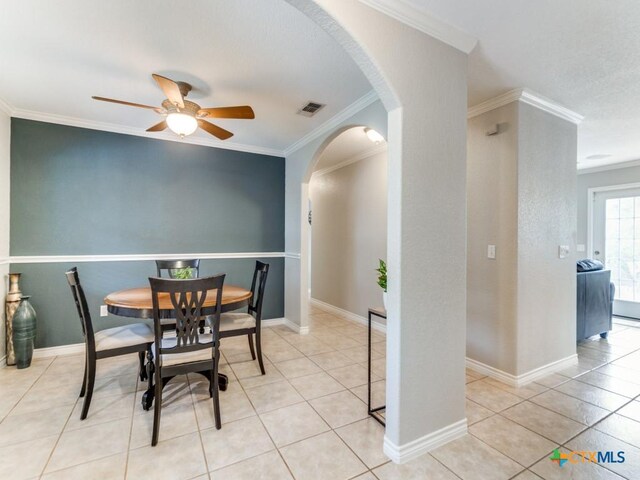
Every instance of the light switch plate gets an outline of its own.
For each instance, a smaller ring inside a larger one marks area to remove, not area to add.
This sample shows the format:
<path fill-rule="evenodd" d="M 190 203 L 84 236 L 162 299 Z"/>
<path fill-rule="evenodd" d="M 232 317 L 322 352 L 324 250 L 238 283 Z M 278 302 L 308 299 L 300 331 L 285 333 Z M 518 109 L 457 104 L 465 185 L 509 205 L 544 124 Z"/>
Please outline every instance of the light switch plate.
<path fill-rule="evenodd" d="M 570 250 L 569 246 L 565 245 L 560 245 L 558 249 L 558 256 L 560 259 L 564 259 L 565 258 L 569 255 L 570 251 Z"/>
<path fill-rule="evenodd" d="M 100 308 L 100 315 L 101 317 L 105 317 L 108 316 L 108 309 L 106 305 L 101 305 Z"/>
<path fill-rule="evenodd" d="M 496 246 L 494 245 L 488 245 L 487 252 L 487 257 L 490 259 L 495 259 L 496 257 Z"/>
<path fill-rule="evenodd" d="M 583 244 L 578 244 L 577 247 L 577 252 L 585 252 L 586 250 L 586 246 Z"/>

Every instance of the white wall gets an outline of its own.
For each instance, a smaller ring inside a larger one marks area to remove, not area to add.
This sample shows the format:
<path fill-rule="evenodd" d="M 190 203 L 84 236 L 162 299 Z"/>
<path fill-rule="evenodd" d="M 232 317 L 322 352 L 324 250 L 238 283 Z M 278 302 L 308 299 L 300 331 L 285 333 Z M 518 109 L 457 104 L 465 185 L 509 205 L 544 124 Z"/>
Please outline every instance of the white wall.
<path fill-rule="evenodd" d="M 7 288 L 9 268 L 8 260 L 9 254 L 9 234 L 10 218 L 9 214 L 10 196 L 10 116 L 0 109 L 0 305 L 2 305 L 0 316 L 0 358 L 4 357 L 6 353 L 5 348 L 5 332 L 4 299 L 6 294 Z"/>
<path fill-rule="evenodd" d="M 307 249 L 309 242 L 310 229 L 307 222 L 307 213 L 308 184 L 313 168 L 325 146 L 341 132 L 353 126 L 369 126 L 387 137 L 387 112 L 379 100 L 339 124 L 336 129 L 321 136 L 293 153 L 286 158 L 285 199 L 285 252 L 289 253 L 285 261 L 285 318 L 304 329 L 307 325 L 308 266 L 302 264 L 301 254 L 305 261 L 309 261 Z"/>
<path fill-rule="evenodd" d="M 387 245 L 387 215 L 387 152 L 381 152 L 367 158 L 321 175 L 314 175 L 309 185 L 309 191 L 313 210 L 312 239 L 311 294 L 313 298 L 363 317 L 367 316 L 368 308 L 382 306 L 382 289 L 376 284 L 378 259 L 386 259 Z"/>
<path fill-rule="evenodd" d="M 575 248 L 576 244 L 576 185 L 577 125 L 527 104 L 516 101 L 468 120 L 468 143 L 468 324 L 467 355 L 472 359 L 516 377 L 522 376 L 536 369 L 575 355 L 576 303 Z M 564 259 L 557 258 L 559 245 L 568 245 L 573 253 Z M 487 259 L 487 247 L 490 243 L 497 246 L 496 260 Z M 489 137 L 485 134 L 497 124 L 501 125 L 498 134 Z"/>
<path fill-rule="evenodd" d="M 518 221 L 518 375 L 576 354 L 576 240 L 577 218 L 576 184 L 577 144 L 577 125 L 526 104 L 520 104 L 519 109 L 520 126 L 519 131 L 518 194 L 519 198 Z M 558 259 L 558 249 L 560 245 L 568 245 L 572 253 L 565 259 Z"/>
<path fill-rule="evenodd" d="M 286 0 L 304 11 L 343 45 L 360 65 L 389 111 L 388 226 L 387 250 L 389 282 L 388 287 L 386 425 L 384 450 L 395 461 L 405 461 L 466 432 L 464 382 L 466 321 L 466 169 L 467 55 L 354 0 Z M 313 158 L 296 154 L 287 158 L 287 183 L 297 173 L 306 170 Z M 303 216 L 299 210 L 287 216 L 287 221 L 299 223 Z M 302 189 L 294 187 L 290 194 L 297 196 Z M 295 238 L 289 245 L 301 244 Z M 287 282 L 287 289 L 298 287 Z"/>
<path fill-rule="evenodd" d="M 468 210 L 467 277 L 467 357 L 515 375 L 516 342 L 517 274 L 517 167 L 518 103 L 514 102 L 468 120 L 467 206 Z M 489 244 L 498 246 L 496 260 L 487 259 L 487 248 Z M 498 135 L 487 136 L 486 132 L 498 123 L 501 127 Z"/>

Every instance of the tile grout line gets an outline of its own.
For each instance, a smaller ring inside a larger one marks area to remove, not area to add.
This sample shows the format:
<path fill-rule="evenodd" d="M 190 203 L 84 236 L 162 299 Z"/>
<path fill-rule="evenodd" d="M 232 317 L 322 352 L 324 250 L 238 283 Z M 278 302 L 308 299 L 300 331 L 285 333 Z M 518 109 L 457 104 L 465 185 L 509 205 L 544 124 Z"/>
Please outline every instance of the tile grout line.
<path fill-rule="evenodd" d="M 53 447 L 50 452 L 46 462 L 39 476 L 40 477 L 44 476 L 46 469 L 50 462 L 57 448 L 61 438 L 65 431 L 65 429 L 72 415 L 79 400 L 79 396 L 74 403 L 68 416 L 63 426 Z M 49 365 L 41 375 L 42 376 L 49 368 L 58 357 L 54 357 L 54 358 Z M 59 471 L 64 469 L 60 469 Z"/>
<path fill-rule="evenodd" d="M 202 431 L 198 417 L 196 409 L 194 396 L 194 392 L 191 387 L 191 380 L 187 374 L 186 377 L 187 383 L 189 390 L 189 395 L 191 399 L 191 407 L 192 407 L 196 423 L 196 427 L 197 429 L 203 456 L 205 464 L 206 473 L 208 478 L 211 479 L 209 464 L 207 457 L 203 439 L 202 438 Z M 219 412 L 221 417 L 223 412 Z M 215 426 L 215 420 L 214 422 L 214 428 Z M 193 478 L 197 478 L 197 476 Z"/>

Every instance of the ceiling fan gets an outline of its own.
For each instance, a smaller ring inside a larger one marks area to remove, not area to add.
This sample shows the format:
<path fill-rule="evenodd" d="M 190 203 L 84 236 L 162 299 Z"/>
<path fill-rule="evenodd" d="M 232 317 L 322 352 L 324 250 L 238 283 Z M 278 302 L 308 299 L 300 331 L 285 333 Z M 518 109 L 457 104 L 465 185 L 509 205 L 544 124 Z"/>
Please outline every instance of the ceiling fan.
<path fill-rule="evenodd" d="M 148 133 L 162 131 L 168 128 L 182 138 L 195 132 L 198 127 L 221 140 L 225 140 L 233 136 L 233 133 L 205 120 L 209 118 L 236 119 L 255 119 L 254 110 L 249 106 L 241 106 L 202 108 L 198 104 L 184 99 L 192 89 L 191 85 L 185 82 L 175 81 L 157 74 L 151 75 L 168 98 L 162 102 L 162 107 L 156 107 L 97 96 L 91 96 L 96 100 L 120 104 L 140 108 L 150 109 L 167 118 L 147 129 Z"/>

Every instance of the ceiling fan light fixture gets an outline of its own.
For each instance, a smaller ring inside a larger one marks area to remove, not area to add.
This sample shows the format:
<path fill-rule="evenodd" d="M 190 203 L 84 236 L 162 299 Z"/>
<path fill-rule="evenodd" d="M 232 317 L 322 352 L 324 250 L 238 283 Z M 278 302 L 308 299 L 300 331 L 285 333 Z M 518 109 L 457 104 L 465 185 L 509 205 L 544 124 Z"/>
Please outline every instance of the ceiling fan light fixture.
<path fill-rule="evenodd" d="M 168 114 L 166 120 L 168 126 L 171 130 L 182 138 L 190 135 L 194 133 L 198 127 L 198 123 L 195 117 L 185 113 L 174 112 Z"/>
<path fill-rule="evenodd" d="M 384 141 L 385 141 L 384 137 L 378 132 L 376 130 L 369 128 L 365 128 L 364 131 L 367 136 L 371 142 L 375 144 L 379 144 Z"/>

